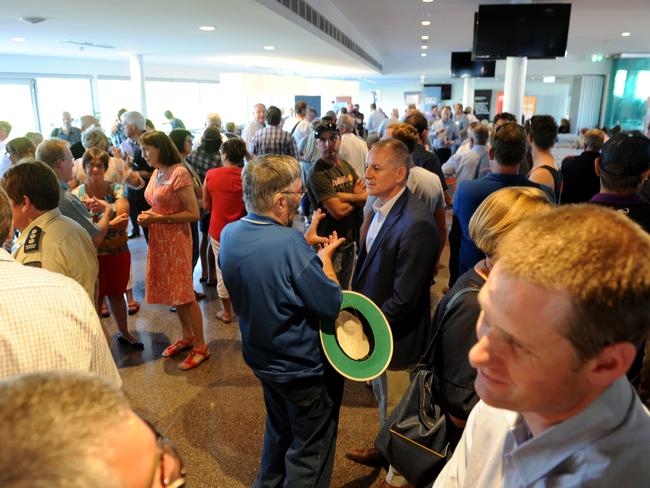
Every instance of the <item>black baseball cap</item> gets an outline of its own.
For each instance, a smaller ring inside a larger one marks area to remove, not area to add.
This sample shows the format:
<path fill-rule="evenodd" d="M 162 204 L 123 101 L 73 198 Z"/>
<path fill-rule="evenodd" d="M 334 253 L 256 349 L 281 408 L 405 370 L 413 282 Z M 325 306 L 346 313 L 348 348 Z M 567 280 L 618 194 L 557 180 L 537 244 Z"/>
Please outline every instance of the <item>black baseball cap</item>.
<path fill-rule="evenodd" d="M 334 132 L 338 135 L 340 134 L 338 129 L 335 123 L 331 122 L 325 122 L 318 125 L 315 130 L 315 137 L 319 140 L 320 136 L 326 132 Z"/>
<path fill-rule="evenodd" d="M 638 131 L 632 131 L 617 134 L 610 138 L 602 147 L 600 162 L 601 170 L 611 175 L 624 177 L 629 176 L 636 176 L 641 174 L 650 168 L 650 139 Z"/>

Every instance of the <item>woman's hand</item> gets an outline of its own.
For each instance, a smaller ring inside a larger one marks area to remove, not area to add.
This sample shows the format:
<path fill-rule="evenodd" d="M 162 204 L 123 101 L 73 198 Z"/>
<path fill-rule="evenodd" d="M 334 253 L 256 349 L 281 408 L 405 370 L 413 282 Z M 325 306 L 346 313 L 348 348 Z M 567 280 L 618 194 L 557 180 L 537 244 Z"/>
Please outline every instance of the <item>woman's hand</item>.
<path fill-rule="evenodd" d="M 109 222 L 109 228 L 121 230 L 127 228 L 128 224 L 129 217 L 128 214 L 121 214 L 119 215 L 118 215 Z"/>
<path fill-rule="evenodd" d="M 139 225 L 143 227 L 147 227 L 152 224 L 160 222 L 162 218 L 162 215 L 156 213 L 151 210 L 147 210 L 142 212 L 138 215 L 137 221 Z"/>

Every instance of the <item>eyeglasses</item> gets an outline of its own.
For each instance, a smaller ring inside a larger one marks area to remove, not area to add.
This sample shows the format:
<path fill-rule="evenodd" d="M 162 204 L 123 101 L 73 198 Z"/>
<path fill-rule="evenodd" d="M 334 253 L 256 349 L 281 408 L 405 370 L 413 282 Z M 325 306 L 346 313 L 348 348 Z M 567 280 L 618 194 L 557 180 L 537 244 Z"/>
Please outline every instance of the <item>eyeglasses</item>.
<path fill-rule="evenodd" d="M 142 419 L 156 436 L 157 452 L 153 468 L 152 480 L 155 480 L 155 475 L 159 467 L 160 475 L 159 480 L 160 486 L 168 488 L 181 488 L 186 487 L 186 473 L 183 461 L 170 439 L 164 436 L 156 429 L 154 425 L 145 419 Z"/>

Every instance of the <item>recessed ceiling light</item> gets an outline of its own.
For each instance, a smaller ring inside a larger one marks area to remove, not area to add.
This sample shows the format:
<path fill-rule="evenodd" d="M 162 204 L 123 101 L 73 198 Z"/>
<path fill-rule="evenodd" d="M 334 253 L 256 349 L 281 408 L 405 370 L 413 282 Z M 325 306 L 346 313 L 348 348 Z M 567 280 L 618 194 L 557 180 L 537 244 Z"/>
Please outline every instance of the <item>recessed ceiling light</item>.
<path fill-rule="evenodd" d="M 431 24 L 431 22 L 427 20 L 425 20 L 421 22 L 421 25 L 424 26 L 430 26 Z"/>
<path fill-rule="evenodd" d="M 543 82 L 546 83 L 555 83 L 556 81 L 556 77 L 554 76 L 543 76 Z"/>
<path fill-rule="evenodd" d="M 202 31 L 215 31 L 216 29 L 216 27 L 208 25 L 203 25 L 205 26 L 201 26 L 198 28 Z"/>
<path fill-rule="evenodd" d="M 429 40 L 429 36 L 427 35 L 422 35 L 421 38 L 421 40 Z"/>
<path fill-rule="evenodd" d="M 624 32 L 620 35 L 622 35 L 622 37 L 630 37 L 631 35 L 631 33 L 629 32 Z"/>
<path fill-rule="evenodd" d="M 15 42 L 27 42 L 27 38 L 23 37 L 13 37 L 11 40 Z"/>
<path fill-rule="evenodd" d="M 421 57 L 426 57 L 427 55 L 427 53 L 423 53 L 425 52 L 421 53 Z"/>
<path fill-rule="evenodd" d="M 425 50 L 429 48 L 428 47 L 427 45 L 421 45 L 421 49 Z"/>
<path fill-rule="evenodd" d="M 275 50 L 275 46 L 271 45 L 268 45 L 264 46 L 264 49 L 268 51 L 270 51 Z"/>
<path fill-rule="evenodd" d="M 431 3 L 435 0 L 422 0 L 423 3 Z"/>

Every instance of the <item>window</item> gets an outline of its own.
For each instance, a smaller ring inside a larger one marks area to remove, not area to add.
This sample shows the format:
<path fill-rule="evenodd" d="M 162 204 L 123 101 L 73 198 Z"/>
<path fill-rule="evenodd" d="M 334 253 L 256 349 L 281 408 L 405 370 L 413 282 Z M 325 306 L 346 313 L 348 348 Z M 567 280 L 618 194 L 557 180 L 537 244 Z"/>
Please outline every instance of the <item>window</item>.
<path fill-rule="evenodd" d="M 18 137 L 22 137 L 27 132 L 38 131 L 38 126 L 33 106 L 32 93 L 32 84 L 31 80 L 0 80 L 0 107 L 2 107 L 2 112 L 0 115 L 0 119 L 8 121 L 13 127 L 8 140 Z"/>
<path fill-rule="evenodd" d="M 83 115 L 94 115 L 93 111 L 90 78 L 63 78 L 45 77 L 36 79 L 36 89 L 41 131 L 45 138 L 49 137 L 53 129 L 60 127 L 63 111 L 70 112 L 74 120 L 73 125 L 79 127 L 79 117 Z"/>
<path fill-rule="evenodd" d="M 99 106 L 97 115 L 104 130 L 105 130 L 108 134 L 119 110 L 123 108 L 130 110 L 136 110 L 133 100 L 133 91 L 131 81 L 127 79 L 97 79 L 97 86 Z"/>

